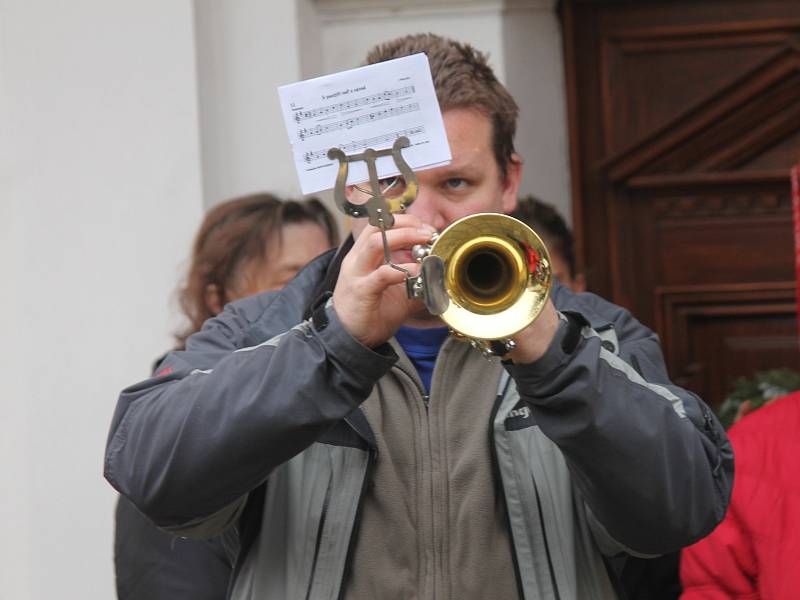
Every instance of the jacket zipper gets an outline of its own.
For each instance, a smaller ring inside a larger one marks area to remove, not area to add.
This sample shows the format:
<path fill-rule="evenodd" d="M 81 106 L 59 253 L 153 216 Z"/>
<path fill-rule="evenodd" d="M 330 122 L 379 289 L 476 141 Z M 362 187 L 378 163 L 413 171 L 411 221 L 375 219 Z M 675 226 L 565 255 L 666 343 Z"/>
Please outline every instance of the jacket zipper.
<path fill-rule="evenodd" d="M 435 510 L 435 500 L 430 499 L 431 523 L 431 528 L 430 533 L 432 546 L 433 564 L 427 565 L 433 575 L 431 579 L 432 593 L 436 593 L 437 570 L 436 567 L 436 538 L 435 527 L 433 523 Z M 426 414 L 429 412 L 429 404 L 430 398 L 420 381 L 417 372 L 411 373 L 401 365 L 397 363 L 398 370 L 409 378 L 413 383 L 422 398 Z M 428 440 L 428 455 L 427 460 L 430 461 L 432 450 L 430 421 L 426 418 L 425 427 Z M 429 482 L 433 496 L 435 496 L 435 483 L 433 480 L 433 472 L 431 468 L 429 478 Z M 426 585 L 423 589 L 427 589 Z"/>
<path fill-rule="evenodd" d="M 430 397 L 426 392 L 424 388 L 418 380 L 419 377 L 417 373 L 412 373 L 399 364 L 395 364 L 396 368 L 408 377 L 412 382 L 422 397 L 423 403 L 427 411 L 429 405 Z"/>
<path fill-rule="evenodd" d="M 505 491 L 499 467 L 499 462 L 495 440 L 494 423 L 497 414 L 509 384 L 508 381 L 502 392 L 497 395 L 489 420 L 489 443 L 491 450 L 491 463 L 494 481 L 504 509 L 506 527 L 509 532 L 509 540 L 511 548 L 512 560 L 519 598 L 524 598 L 524 592 L 518 558 L 515 544 L 513 538 L 514 534 L 511 528 L 511 522 L 508 512 Z"/>

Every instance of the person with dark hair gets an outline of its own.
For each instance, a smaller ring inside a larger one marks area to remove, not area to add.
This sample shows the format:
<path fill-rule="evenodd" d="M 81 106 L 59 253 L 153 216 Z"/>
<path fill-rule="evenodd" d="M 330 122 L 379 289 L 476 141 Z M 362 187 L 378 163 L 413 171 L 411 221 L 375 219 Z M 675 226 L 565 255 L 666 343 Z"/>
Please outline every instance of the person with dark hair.
<path fill-rule="evenodd" d="M 573 233 L 560 213 L 550 204 L 544 202 L 533 196 L 527 196 L 518 199 L 517 206 L 510 214 L 532 228 L 542 239 L 550 252 L 552 273 L 562 285 L 566 286 L 575 292 L 581 292 L 585 290 L 585 284 L 583 274 L 576 271 L 576 264 Z"/>
<path fill-rule="evenodd" d="M 422 598 L 603 600 L 619 597 L 606 561 L 611 557 L 654 555 L 681 548 L 709 533 L 723 517 L 730 493 L 733 459 L 724 432 L 703 401 L 669 381 L 656 335 L 622 309 L 590 294 L 576 294 L 556 282 L 538 317 L 512 336 L 516 346 L 501 359 L 486 360 L 405 292 L 405 274 L 384 263 L 383 232 L 360 218 L 352 223 L 352 235 L 338 250 L 313 262 L 284 289 L 232 303 L 164 361 L 162 374 L 123 390 L 109 431 L 104 476 L 158 525 L 183 536 L 238 535 L 240 541 L 230 599 L 239 600 Z M 452 156 L 450 164 L 417 172 L 417 198 L 384 234 L 392 262 L 416 273 L 410 250 L 465 215 L 512 212 L 516 204 L 523 163 L 512 145 L 518 108 L 480 53 L 467 45 L 427 34 L 402 37 L 375 49 L 367 59 L 372 63 L 420 52 L 427 53 Z M 354 186 L 347 189 L 351 203 L 363 202 L 364 194 Z"/>
<path fill-rule="evenodd" d="M 224 304 L 259 292 L 281 288 L 309 261 L 338 243 L 338 231 L 330 213 L 318 200 L 282 201 L 270 194 L 260 193 L 220 203 L 208 211 L 195 238 L 186 281 L 179 293 L 181 307 L 189 322 L 187 328 L 176 335 L 176 348 L 183 349 L 189 336 L 200 329 L 205 320 L 221 312 Z M 236 542 L 235 536 L 215 537 L 205 540 L 189 540 L 176 537 L 159 529 L 123 496 L 117 504 L 114 550 L 117 593 L 119 600 L 221 600 L 225 598 L 231 574 Z"/>

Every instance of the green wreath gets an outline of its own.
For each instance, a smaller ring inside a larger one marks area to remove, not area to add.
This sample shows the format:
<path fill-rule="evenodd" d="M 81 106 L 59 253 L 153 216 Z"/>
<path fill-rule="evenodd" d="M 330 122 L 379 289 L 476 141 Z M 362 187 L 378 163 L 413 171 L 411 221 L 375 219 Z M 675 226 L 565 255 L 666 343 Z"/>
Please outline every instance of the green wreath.
<path fill-rule="evenodd" d="M 733 390 L 720 406 L 718 410 L 718 416 L 723 426 L 727 429 L 734 423 L 741 406 L 746 401 L 750 402 L 750 411 L 759 408 L 771 400 L 794 391 L 800 389 L 800 373 L 786 368 L 757 372 L 750 378 L 741 377 L 734 383 Z"/>

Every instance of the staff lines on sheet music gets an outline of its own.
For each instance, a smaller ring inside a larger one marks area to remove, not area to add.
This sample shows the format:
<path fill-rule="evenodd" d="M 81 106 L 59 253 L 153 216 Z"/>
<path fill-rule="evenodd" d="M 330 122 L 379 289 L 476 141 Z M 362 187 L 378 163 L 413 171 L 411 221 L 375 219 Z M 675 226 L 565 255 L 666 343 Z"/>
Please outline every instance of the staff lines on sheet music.
<path fill-rule="evenodd" d="M 410 85 L 405 87 L 385 91 L 365 97 L 340 102 L 306 111 L 299 111 L 294 114 L 294 119 L 298 124 L 303 120 L 336 113 L 377 103 L 383 101 L 394 99 L 411 94 L 415 93 L 415 86 Z"/>
<path fill-rule="evenodd" d="M 409 137 L 423 133 L 425 129 L 423 124 L 415 127 L 384 134 L 370 138 L 349 142 L 339 147 L 343 151 L 348 154 L 354 151 L 365 149 L 374 145 L 391 142 L 400 137 L 405 136 Z M 323 158 L 327 158 L 328 149 L 305 152 L 303 156 L 306 163 L 310 163 Z"/>
<path fill-rule="evenodd" d="M 305 140 L 310 137 L 326 134 L 344 129 L 348 129 L 372 122 L 408 113 L 419 111 L 420 107 L 419 103 L 415 102 L 407 104 L 389 108 L 355 117 L 327 124 L 322 124 L 309 128 L 303 128 L 298 131 L 298 136 L 301 140 Z"/>

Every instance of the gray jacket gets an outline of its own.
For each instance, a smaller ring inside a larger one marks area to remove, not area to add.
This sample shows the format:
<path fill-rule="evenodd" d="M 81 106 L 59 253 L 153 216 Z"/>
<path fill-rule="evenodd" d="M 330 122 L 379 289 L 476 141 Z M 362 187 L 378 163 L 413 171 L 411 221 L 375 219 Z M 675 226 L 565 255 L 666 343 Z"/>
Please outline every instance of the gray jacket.
<path fill-rule="evenodd" d="M 357 532 L 360 501 L 370 483 L 370 470 L 375 460 L 375 438 L 359 406 L 398 357 L 388 344 L 374 350 L 361 346 L 343 329 L 332 307 L 319 302 L 309 320 L 304 313 L 323 287 L 333 254 L 314 261 L 284 291 L 264 294 L 234 303 L 188 340 L 187 351 L 170 353 L 156 376 L 122 391 L 109 433 L 104 476 L 159 526 L 186 537 L 224 534 L 239 547 L 239 556 L 229 596 L 235 599 L 336 599 L 342 595 Z M 533 365 L 506 365 L 488 427 L 493 433 L 495 472 L 505 499 L 520 596 L 529 599 L 591 600 L 617 597 L 604 558 L 621 555 L 648 556 L 676 550 L 708 534 L 722 518 L 730 498 L 734 461 L 726 436 L 704 402 L 669 382 L 656 336 L 620 308 L 590 294 L 574 294 L 556 284 L 552 300 L 566 318 L 547 354 Z"/>

